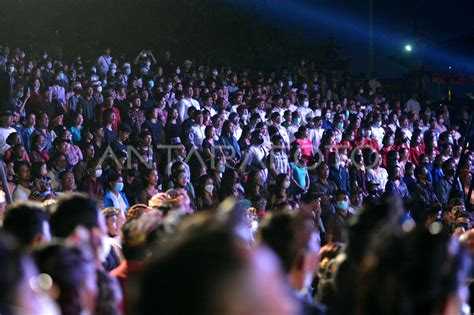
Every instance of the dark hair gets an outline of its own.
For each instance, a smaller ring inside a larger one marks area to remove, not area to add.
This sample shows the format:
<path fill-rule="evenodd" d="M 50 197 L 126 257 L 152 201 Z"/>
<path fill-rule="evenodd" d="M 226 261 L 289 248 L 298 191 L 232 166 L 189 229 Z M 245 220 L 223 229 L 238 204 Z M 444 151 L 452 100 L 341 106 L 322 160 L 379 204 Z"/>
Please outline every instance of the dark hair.
<path fill-rule="evenodd" d="M 460 282 L 468 276 L 469 260 L 462 248 L 450 246 L 449 237 L 445 230 L 436 234 L 423 229 L 416 229 L 410 233 L 404 234 L 394 229 L 383 229 L 374 239 L 367 251 L 367 255 L 361 266 L 361 275 L 358 304 L 356 314 L 434 314 L 442 312 L 447 298 L 455 292 L 461 284 Z M 379 292 L 393 292 L 390 296 Z"/>
<path fill-rule="evenodd" d="M 3 225 L 3 229 L 17 238 L 17 239 L 23 247 L 30 246 L 35 237 L 43 234 L 43 224 L 47 219 L 47 215 L 43 208 L 40 205 L 29 202 L 30 203 L 24 203 L 16 204 L 6 211 Z"/>
<path fill-rule="evenodd" d="M 33 255 L 40 272 L 50 275 L 53 281 L 59 288 L 59 295 L 56 299 L 61 310 L 61 314 L 70 315 L 80 314 L 82 310 L 80 295 L 82 285 L 85 275 L 88 271 L 88 267 L 94 269 L 94 262 L 89 256 L 82 252 L 79 247 L 59 243 L 55 243 L 42 248 L 34 252 Z"/>
<path fill-rule="evenodd" d="M 25 258 L 21 249 L 15 239 L 3 231 L 0 230 L 0 274 L 2 275 L 0 278 L 0 307 L 2 308 L 2 312 L 9 314 L 9 305 L 15 305 L 18 294 L 18 288 L 21 282 L 24 281 L 25 274 L 23 261 Z"/>
<path fill-rule="evenodd" d="M 220 296 L 216 292 L 223 282 L 230 279 L 244 269 L 245 262 L 237 249 L 237 245 L 233 230 L 230 226 L 216 225 L 208 221 L 177 235 L 156 252 L 157 256 L 148 266 L 143 275 L 140 289 L 139 314 L 144 315 L 159 314 L 163 315 L 180 314 L 192 314 L 197 312 L 201 314 L 216 315 L 221 313 L 214 308 Z"/>
<path fill-rule="evenodd" d="M 259 236 L 262 241 L 272 249 L 279 258 L 286 273 L 288 273 L 302 251 L 306 249 L 312 233 L 314 230 L 314 224 L 310 229 L 306 223 L 308 221 L 313 222 L 310 214 L 306 212 L 300 211 L 293 214 L 285 212 L 278 212 L 267 214 L 261 224 L 259 232 Z"/>
<path fill-rule="evenodd" d="M 74 231 L 77 226 L 81 225 L 87 228 L 97 227 L 99 225 L 98 220 L 99 214 L 96 201 L 84 194 L 79 194 L 75 193 L 64 197 L 59 200 L 56 206 L 56 211 L 51 216 L 50 222 L 53 235 L 60 237 L 67 237 Z"/>
<path fill-rule="evenodd" d="M 18 173 L 19 172 L 21 167 L 24 166 L 30 167 L 30 165 L 27 161 L 19 160 L 21 161 L 16 161 L 14 164 L 14 171 L 17 175 Z"/>

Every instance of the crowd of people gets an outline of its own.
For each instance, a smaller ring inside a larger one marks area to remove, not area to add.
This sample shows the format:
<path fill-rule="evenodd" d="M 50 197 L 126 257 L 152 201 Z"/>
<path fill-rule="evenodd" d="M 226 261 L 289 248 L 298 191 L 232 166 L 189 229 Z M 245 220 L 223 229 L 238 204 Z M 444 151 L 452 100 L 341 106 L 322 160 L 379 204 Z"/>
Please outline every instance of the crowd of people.
<path fill-rule="evenodd" d="M 156 57 L 151 50 L 143 50 L 133 59 L 115 58 L 109 48 L 95 60 L 63 60 L 44 52 L 38 56 L 4 46 L 0 56 L 0 153 L 3 162 L 0 221 L 0 270 L 9 277 L 0 280 L 0 314 L 419 314 L 468 314 L 471 304 L 468 298 L 472 248 L 472 139 L 469 107 L 457 108 L 420 99 L 414 90 L 409 100 L 389 99 L 375 73 L 368 80 L 345 73 L 324 70 L 302 60 L 297 68 L 284 68 L 271 72 L 194 64 L 190 59 L 178 64 L 169 52 Z"/>

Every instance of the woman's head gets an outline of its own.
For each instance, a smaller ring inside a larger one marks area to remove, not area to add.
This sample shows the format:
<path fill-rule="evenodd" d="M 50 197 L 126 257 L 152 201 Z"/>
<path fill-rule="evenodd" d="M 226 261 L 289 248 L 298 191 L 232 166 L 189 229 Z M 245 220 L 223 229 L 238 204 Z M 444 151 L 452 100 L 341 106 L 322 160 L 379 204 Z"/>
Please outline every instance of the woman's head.
<path fill-rule="evenodd" d="M 124 186 L 123 179 L 121 175 L 117 173 L 112 173 L 114 174 L 110 175 L 108 182 L 109 186 L 109 189 L 114 192 L 120 192 L 123 190 Z"/>

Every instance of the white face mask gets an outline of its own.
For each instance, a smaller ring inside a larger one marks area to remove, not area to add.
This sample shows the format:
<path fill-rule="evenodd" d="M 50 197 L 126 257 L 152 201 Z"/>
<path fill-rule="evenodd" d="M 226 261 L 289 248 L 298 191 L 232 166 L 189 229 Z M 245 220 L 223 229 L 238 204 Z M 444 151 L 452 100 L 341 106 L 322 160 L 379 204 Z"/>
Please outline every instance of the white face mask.
<path fill-rule="evenodd" d="M 304 101 L 303 106 L 305 107 L 309 107 L 309 101 Z"/>
<path fill-rule="evenodd" d="M 115 75 L 116 71 L 115 67 L 114 69 L 113 67 L 110 71 L 112 75 Z"/>
<path fill-rule="evenodd" d="M 99 85 L 97 88 L 97 92 L 101 93 L 102 91 L 102 86 Z"/>
<path fill-rule="evenodd" d="M 292 87 L 293 83 L 293 81 L 289 80 L 288 82 L 288 86 L 291 87 Z"/>
<path fill-rule="evenodd" d="M 103 170 L 101 169 L 96 169 L 95 172 L 95 176 L 98 178 L 102 176 Z"/>
<path fill-rule="evenodd" d="M 213 73 L 213 76 L 217 76 L 218 74 L 218 72 L 217 71 L 213 71 L 212 75 Z"/>
<path fill-rule="evenodd" d="M 178 76 L 181 72 L 180 68 L 178 67 L 176 70 L 176 74 L 178 74 Z"/>
<path fill-rule="evenodd" d="M 214 189 L 214 185 L 210 184 L 205 186 L 205 191 L 211 194 L 213 193 Z"/>
<path fill-rule="evenodd" d="M 8 71 L 11 75 L 15 70 L 15 68 L 13 67 L 9 67 L 8 70 Z"/>
<path fill-rule="evenodd" d="M 287 189 L 290 187 L 290 181 L 285 181 L 283 184 L 284 188 Z"/>

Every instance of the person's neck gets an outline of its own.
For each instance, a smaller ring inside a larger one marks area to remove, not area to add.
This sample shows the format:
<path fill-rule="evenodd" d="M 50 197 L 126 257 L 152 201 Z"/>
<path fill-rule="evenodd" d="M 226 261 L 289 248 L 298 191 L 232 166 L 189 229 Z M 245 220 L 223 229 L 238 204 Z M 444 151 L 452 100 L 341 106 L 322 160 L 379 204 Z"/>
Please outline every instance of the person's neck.
<path fill-rule="evenodd" d="M 21 183 L 19 184 L 25 188 L 29 188 L 29 181 L 27 180 L 22 180 L 19 182 Z"/>

